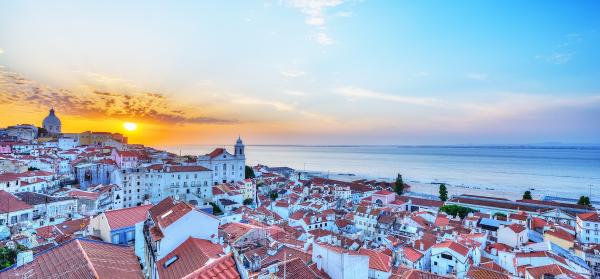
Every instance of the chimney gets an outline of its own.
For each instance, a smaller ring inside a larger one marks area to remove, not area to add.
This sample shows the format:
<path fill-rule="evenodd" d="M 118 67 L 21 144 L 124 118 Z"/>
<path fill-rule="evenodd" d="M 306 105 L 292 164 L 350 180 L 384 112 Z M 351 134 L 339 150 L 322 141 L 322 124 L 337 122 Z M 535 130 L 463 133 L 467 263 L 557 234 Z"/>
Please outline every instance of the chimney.
<path fill-rule="evenodd" d="M 318 270 L 322 270 L 322 257 L 320 254 L 318 257 L 317 255 L 316 265 L 317 263 L 317 268 Z"/>
<path fill-rule="evenodd" d="M 33 261 L 33 252 L 30 250 L 26 251 L 18 252 L 16 262 L 16 267 L 20 267 Z"/>

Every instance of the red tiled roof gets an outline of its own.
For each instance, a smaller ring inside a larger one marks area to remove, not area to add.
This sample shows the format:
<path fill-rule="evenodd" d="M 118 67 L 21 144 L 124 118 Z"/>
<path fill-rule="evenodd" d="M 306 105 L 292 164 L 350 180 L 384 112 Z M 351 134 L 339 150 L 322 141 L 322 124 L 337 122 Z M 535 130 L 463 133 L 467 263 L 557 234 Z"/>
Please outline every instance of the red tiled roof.
<path fill-rule="evenodd" d="M 522 225 L 514 223 L 508 226 L 507 227 L 512 230 L 512 231 L 516 233 L 520 233 L 524 231 L 526 228 Z"/>
<path fill-rule="evenodd" d="M 575 279 L 580 279 L 586 278 L 584 276 L 567 269 L 557 264 L 550 264 L 550 265 L 531 267 L 527 268 L 525 272 L 531 276 L 531 278 L 537 279 L 541 279 L 548 275 L 558 276 L 564 274 L 568 276 L 568 278 Z"/>
<path fill-rule="evenodd" d="M 109 226 L 112 230 L 133 226 L 138 223 L 142 222 L 147 218 L 148 211 L 153 205 L 144 205 L 135 207 L 120 209 L 107 211 L 104 213 L 107 219 Z"/>
<path fill-rule="evenodd" d="M 578 218 L 584 221 L 595 222 L 600 222 L 600 218 L 598 214 L 595 212 L 590 212 L 586 213 L 582 213 L 577 215 Z"/>
<path fill-rule="evenodd" d="M 74 239 L 34 256 L 34 261 L 21 267 L 8 270 L 0 274 L 0 278 L 22 278 L 26 276 L 33 278 L 122 278 L 126 279 L 130 278 L 141 279 L 143 278 L 139 263 L 136 256 L 131 248 L 108 243 L 83 239 Z"/>
<path fill-rule="evenodd" d="M 219 259 L 204 266 L 187 276 L 183 277 L 183 279 L 236 279 L 241 277 L 237 270 L 236 264 L 231 254 L 230 254 L 220 258 Z"/>
<path fill-rule="evenodd" d="M 412 269 L 401 266 L 398 267 L 394 269 L 392 276 L 391 275 L 390 279 L 444 279 L 449 278 L 451 277 L 442 276 L 427 272 L 415 269 Z"/>
<path fill-rule="evenodd" d="M 171 278 L 183 278 L 203 267 L 220 258 L 223 253 L 223 247 L 207 240 L 190 237 L 171 252 L 157 262 L 157 266 L 160 278 L 170 279 Z M 176 256 L 176 260 L 167 266 L 164 265 L 175 258 Z"/>
<path fill-rule="evenodd" d="M 164 213 L 156 217 L 157 222 L 163 229 L 167 227 L 178 220 L 193 209 L 190 205 L 184 202 L 178 202 Z"/>
<path fill-rule="evenodd" d="M 437 244 L 434 245 L 433 248 L 448 248 L 460 254 L 461 255 L 465 256 L 468 254 L 469 250 L 469 249 L 458 243 L 453 241 L 447 241 Z"/>
<path fill-rule="evenodd" d="M 250 230 L 258 228 L 258 227 L 251 225 L 240 223 L 230 223 L 223 225 L 220 229 L 226 234 L 226 238 L 234 242 L 239 238 L 249 232 Z"/>
<path fill-rule="evenodd" d="M 24 210 L 30 209 L 34 208 L 32 206 L 18 199 L 13 195 L 12 194 L 2 190 L 0 190 L 0 213 L 7 213 Z"/>
<path fill-rule="evenodd" d="M 211 159 L 216 157 L 220 155 L 225 152 L 225 149 L 223 148 L 216 148 L 216 149 L 211 152 L 212 153 L 207 154 Z"/>
<path fill-rule="evenodd" d="M 492 260 L 490 258 L 490 261 L 483 263 L 480 264 L 480 268 L 481 267 L 499 272 L 503 273 L 507 273 L 507 271 L 501 266 Z"/>
<path fill-rule="evenodd" d="M 590 206 L 585 205 L 581 205 L 569 203 L 563 203 L 551 201 L 535 200 L 532 199 L 528 200 L 516 200 L 516 202 L 525 203 L 527 203 L 539 205 L 545 205 L 551 207 L 559 207 L 577 209 L 589 210 L 593 210 L 594 208 Z"/>
<path fill-rule="evenodd" d="M 512 278 L 508 274 L 489 269 L 475 266 L 472 266 L 469 270 L 467 274 L 467 278 L 474 279 L 508 279 Z"/>
<path fill-rule="evenodd" d="M 299 258 L 292 258 L 294 259 L 280 263 L 277 272 L 275 272 L 275 278 L 287 278 L 308 279 L 318 279 L 323 277 L 316 274 L 310 267 L 306 265 L 306 263 Z"/>
<path fill-rule="evenodd" d="M 391 271 L 391 257 L 381 252 L 369 249 L 360 249 L 358 254 L 364 255 L 369 257 L 369 268 L 372 269 L 387 272 Z"/>
<path fill-rule="evenodd" d="M 382 190 L 378 191 L 372 194 L 375 195 L 388 195 L 393 194 L 395 193 L 387 190 Z"/>
<path fill-rule="evenodd" d="M 77 190 L 73 190 L 67 193 L 67 195 L 71 197 L 80 198 L 90 199 L 94 200 L 98 198 L 100 194 L 101 193 L 96 192 L 92 192 Z"/>
<path fill-rule="evenodd" d="M 174 205 L 174 201 L 172 197 L 168 196 L 155 205 L 149 209 L 149 212 L 153 219 L 157 216 L 158 216 L 165 212 Z"/>
<path fill-rule="evenodd" d="M 422 258 L 423 256 L 424 255 L 420 252 L 408 246 L 404 248 L 404 254 L 405 258 L 411 262 L 416 262 Z"/>

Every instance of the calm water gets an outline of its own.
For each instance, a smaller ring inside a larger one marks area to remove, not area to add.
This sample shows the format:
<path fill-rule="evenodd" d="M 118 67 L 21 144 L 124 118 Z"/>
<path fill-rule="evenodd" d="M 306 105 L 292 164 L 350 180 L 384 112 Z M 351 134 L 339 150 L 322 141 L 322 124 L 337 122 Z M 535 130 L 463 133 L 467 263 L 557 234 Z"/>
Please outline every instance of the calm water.
<path fill-rule="evenodd" d="M 372 178 L 392 179 L 398 173 L 402 173 L 406 180 L 428 183 L 433 182 L 443 182 L 452 184 L 521 191 L 531 188 L 551 194 L 575 197 L 589 193 L 591 186 L 594 198 L 600 194 L 600 147 L 452 147 L 369 146 L 246 146 L 247 163 L 253 165 L 259 163 L 271 166 L 287 166 L 298 169 L 336 173 L 351 173 Z M 161 147 L 175 153 L 190 154 L 204 154 L 212 150 L 216 146 L 183 146 L 181 147 Z M 232 153 L 233 147 L 227 147 Z"/>

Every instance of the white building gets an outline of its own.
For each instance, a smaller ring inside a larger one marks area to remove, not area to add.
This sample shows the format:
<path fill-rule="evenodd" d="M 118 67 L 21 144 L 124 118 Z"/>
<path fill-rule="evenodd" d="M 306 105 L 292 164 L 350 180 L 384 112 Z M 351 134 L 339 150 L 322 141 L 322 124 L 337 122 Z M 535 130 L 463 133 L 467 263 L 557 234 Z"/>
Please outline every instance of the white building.
<path fill-rule="evenodd" d="M 221 183 L 242 181 L 245 177 L 245 148 L 240 137 L 235 144 L 235 150 L 234 154 L 230 154 L 225 148 L 218 148 L 208 154 L 198 157 L 197 162 L 200 165 L 213 171 L 213 182 L 215 185 Z"/>
<path fill-rule="evenodd" d="M 72 149 L 78 146 L 79 144 L 79 142 L 77 138 L 64 137 L 60 137 L 59 139 L 58 137 L 58 148 L 62 150 L 67 150 Z"/>
<path fill-rule="evenodd" d="M 358 279 L 369 278 L 369 256 L 361 254 L 355 251 L 342 249 L 342 248 L 321 243 L 313 243 L 312 261 L 317 264 L 317 269 L 322 270 L 333 279 Z"/>
<path fill-rule="evenodd" d="M 578 214 L 576 220 L 576 231 L 577 239 L 583 244 L 596 244 L 600 243 L 600 218 L 597 212 L 593 212 Z"/>
<path fill-rule="evenodd" d="M 431 249 L 431 272 L 435 274 L 444 276 L 447 275 L 454 274 L 459 278 L 464 278 L 469 268 L 469 249 L 458 243 L 453 241 L 446 241 L 435 245 Z"/>
<path fill-rule="evenodd" d="M 0 225 L 11 226 L 21 223 L 31 222 L 33 215 L 33 207 L 22 201 L 18 199 L 13 195 L 5 191 L 0 190 Z"/>
<path fill-rule="evenodd" d="M 521 246 L 529 241 L 528 232 L 527 228 L 522 225 L 516 223 L 506 226 L 502 226 L 498 229 L 497 233 L 498 243 L 505 244 L 513 248 L 521 247 Z"/>
<path fill-rule="evenodd" d="M 61 122 L 59 118 L 55 115 L 55 112 L 53 108 L 49 111 L 49 115 L 43 120 L 42 127 L 51 135 L 56 135 L 61 133 Z"/>
<path fill-rule="evenodd" d="M 115 170 L 111 175 L 111 183 L 117 184 L 122 186 L 124 191 L 124 207 L 136 206 L 142 204 L 147 200 L 153 203 L 157 203 L 169 196 L 189 202 L 194 201 L 200 204 L 212 199 L 212 171 L 202 166 L 190 166 L 168 165 L 157 164 L 142 168 L 135 168 L 124 170 Z"/>
<path fill-rule="evenodd" d="M 149 218 L 144 227 L 145 247 L 144 245 L 146 263 L 145 270 L 147 278 L 158 278 L 156 263 L 167 255 L 190 237 L 207 240 L 213 243 L 218 242 L 218 233 L 219 219 L 214 216 L 195 209 L 187 203 L 175 201 L 169 197 L 149 209 Z"/>
<path fill-rule="evenodd" d="M 77 199 L 69 197 L 55 197 L 33 192 L 23 192 L 15 194 L 19 199 L 33 207 L 33 220 L 41 219 L 50 221 L 51 222 L 58 218 L 73 218 L 77 212 Z"/>

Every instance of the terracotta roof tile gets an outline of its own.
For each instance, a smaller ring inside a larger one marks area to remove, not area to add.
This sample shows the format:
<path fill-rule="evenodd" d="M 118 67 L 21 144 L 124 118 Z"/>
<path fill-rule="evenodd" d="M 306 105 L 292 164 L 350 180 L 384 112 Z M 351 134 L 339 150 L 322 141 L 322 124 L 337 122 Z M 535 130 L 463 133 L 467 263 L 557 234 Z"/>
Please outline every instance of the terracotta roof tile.
<path fill-rule="evenodd" d="M 433 248 L 448 248 L 462 255 L 463 256 L 467 256 L 469 249 L 458 243 L 453 241 L 447 241 L 437 244 L 434 245 Z"/>
<path fill-rule="evenodd" d="M 2 190 L 0 190 L 0 213 L 6 213 L 24 210 L 30 209 L 34 208 L 32 206 L 18 199 L 12 194 Z"/>
<path fill-rule="evenodd" d="M 142 279 L 143 277 L 138 260 L 134 253 L 133 249 L 124 246 L 84 239 L 75 239 L 35 255 L 33 262 L 17 268 L 13 268 L 0 273 L 0 278 L 21 278 L 25 277 L 36 278 L 122 278 L 127 279 L 129 278 Z"/>
<path fill-rule="evenodd" d="M 134 207 L 121 209 L 106 211 L 104 213 L 108 221 L 109 227 L 113 230 L 133 226 L 138 223 L 146 220 L 148 211 L 153 205 L 145 205 Z"/>
<path fill-rule="evenodd" d="M 183 278 L 206 266 L 211 265 L 211 262 L 217 261 L 222 257 L 223 251 L 223 247 L 207 240 L 190 237 L 171 252 L 157 262 L 157 267 L 160 277 L 165 279 L 176 278 Z M 230 255 L 223 257 L 231 257 Z"/>
<path fill-rule="evenodd" d="M 369 268 L 372 269 L 387 272 L 391 271 L 391 257 L 381 252 L 369 249 L 360 249 L 358 254 L 364 255 L 369 257 Z"/>

